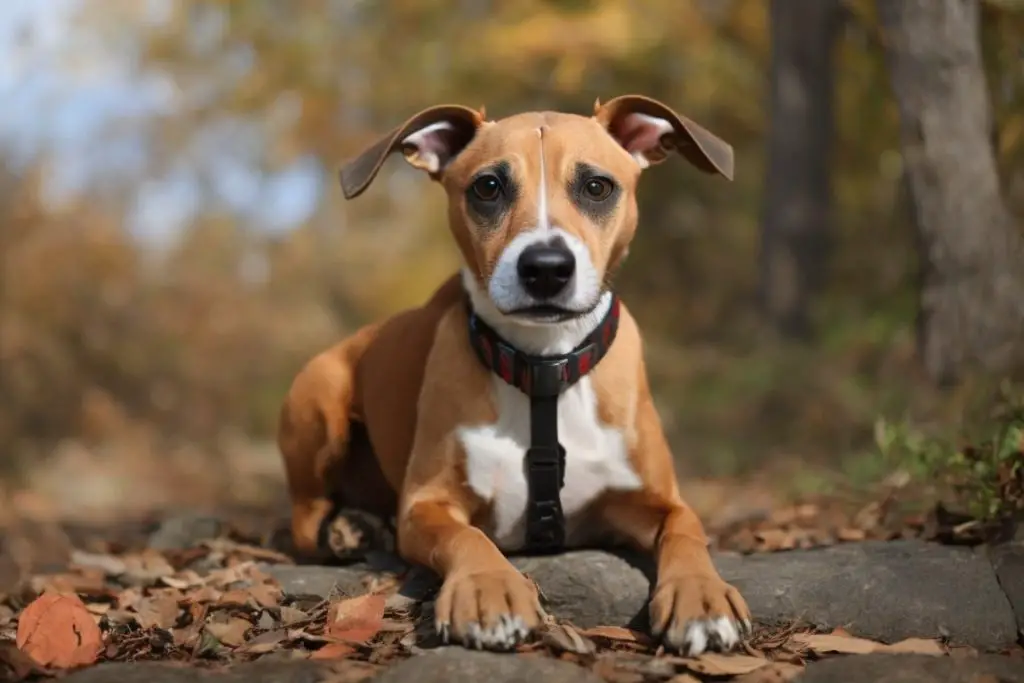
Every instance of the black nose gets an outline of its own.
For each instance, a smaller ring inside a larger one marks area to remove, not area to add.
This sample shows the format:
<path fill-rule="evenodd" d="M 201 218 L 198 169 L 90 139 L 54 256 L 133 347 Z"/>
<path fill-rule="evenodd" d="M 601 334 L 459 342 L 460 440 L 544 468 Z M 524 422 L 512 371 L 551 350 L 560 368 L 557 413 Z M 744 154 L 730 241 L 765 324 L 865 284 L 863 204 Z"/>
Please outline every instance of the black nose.
<path fill-rule="evenodd" d="M 518 276 L 526 292 L 536 299 L 541 300 L 553 298 L 565 289 L 574 274 L 575 260 L 573 253 L 563 245 L 552 245 L 538 244 L 526 248 L 520 255 L 517 265 Z"/>

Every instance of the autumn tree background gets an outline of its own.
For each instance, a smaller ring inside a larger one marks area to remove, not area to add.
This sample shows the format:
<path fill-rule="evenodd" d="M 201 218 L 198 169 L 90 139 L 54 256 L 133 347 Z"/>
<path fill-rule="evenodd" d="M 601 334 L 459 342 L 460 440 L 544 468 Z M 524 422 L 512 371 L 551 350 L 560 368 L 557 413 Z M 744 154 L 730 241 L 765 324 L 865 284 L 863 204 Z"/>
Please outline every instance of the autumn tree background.
<path fill-rule="evenodd" d="M 1022 354 L 1024 163 L 1024 10 L 1020 2 L 952 0 L 422 0 L 66 1 L 60 39 L 27 29 L 10 40 L 23 73 L 59 70 L 83 94 L 119 85 L 123 102 L 96 125 L 85 151 L 62 152 L 57 114 L 11 73 L 4 100 L 49 135 L 35 145 L 8 125 L 0 144 L 0 364 L 0 509 L 72 515 L 175 504 L 264 503 L 284 495 L 272 438 L 278 406 L 293 375 L 309 356 L 370 320 L 419 303 L 458 263 L 448 235 L 441 191 L 396 161 L 358 202 L 343 203 L 335 175 L 342 160 L 416 110 L 443 101 L 485 106 L 492 118 L 538 107 L 589 113 L 595 101 L 634 91 L 662 99 L 735 145 L 737 180 L 722 183 L 674 161 L 646 174 L 640 194 L 641 228 L 618 285 L 645 332 L 652 386 L 685 478 L 765 478 L 796 491 L 881 476 L 894 465 L 878 457 L 881 423 L 942 435 L 972 419 L 1015 374 Z"/>

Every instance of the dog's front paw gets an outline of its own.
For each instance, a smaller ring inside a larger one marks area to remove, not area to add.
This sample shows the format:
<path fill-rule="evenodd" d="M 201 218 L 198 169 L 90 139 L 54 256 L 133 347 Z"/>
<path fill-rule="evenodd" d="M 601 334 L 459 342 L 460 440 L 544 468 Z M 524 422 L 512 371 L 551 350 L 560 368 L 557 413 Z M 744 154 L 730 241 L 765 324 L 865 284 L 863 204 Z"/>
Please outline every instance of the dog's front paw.
<path fill-rule="evenodd" d="M 444 642 L 457 642 L 471 648 L 504 651 L 513 649 L 537 628 L 543 615 L 537 590 L 533 583 L 511 566 L 506 569 L 452 576 L 443 585 L 435 605 L 435 625 Z"/>
<path fill-rule="evenodd" d="M 750 613 L 745 601 L 738 591 L 716 575 L 687 575 L 659 580 L 650 604 L 651 625 L 653 634 L 661 639 L 667 649 L 689 656 L 695 656 L 709 650 L 728 651 L 735 647 L 751 630 Z"/>

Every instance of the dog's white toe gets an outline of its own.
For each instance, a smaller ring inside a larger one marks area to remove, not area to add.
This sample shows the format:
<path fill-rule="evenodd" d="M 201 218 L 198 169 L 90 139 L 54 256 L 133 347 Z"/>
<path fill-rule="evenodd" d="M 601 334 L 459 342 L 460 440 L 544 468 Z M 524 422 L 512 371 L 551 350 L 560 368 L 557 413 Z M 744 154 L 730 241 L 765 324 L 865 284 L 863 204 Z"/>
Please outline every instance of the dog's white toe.
<path fill-rule="evenodd" d="M 512 650 L 529 636 L 530 630 L 526 625 L 521 617 L 505 614 L 500 617 L 498 622 L 489 627 L 483 627 L 477 623 L 471 623 L 466 628 L 466 632 L 462 638 L 454 637 L 450 624 L 441 622 L 435 625 L 443 643 L 448 644 L 456 640 L 466 647 L 481 650 L 490 650 L 499 651 Z"/>
<path fill-rule="evenodd" d="M 674 646 L 687 656 L 696 656 L 708 651 L 727 651 L 733 649 L 741 640 L 741 635 L 745 629 L 745 625 L 729 617 L 722 616 L 714 618 L 695 620 L 688 623 L 683 630 L 681 642 L 674 642 L 670 632 L 668 640 L 669 644 Z"/>

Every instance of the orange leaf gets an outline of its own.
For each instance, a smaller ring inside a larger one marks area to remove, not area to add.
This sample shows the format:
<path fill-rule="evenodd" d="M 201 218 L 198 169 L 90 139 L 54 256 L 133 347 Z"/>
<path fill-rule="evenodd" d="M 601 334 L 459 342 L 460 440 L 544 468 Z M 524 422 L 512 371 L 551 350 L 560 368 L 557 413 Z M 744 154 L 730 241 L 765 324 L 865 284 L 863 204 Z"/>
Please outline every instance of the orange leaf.
<path fill-rule="evenodd" d="M 709 676 L 736 676 L 750 673 L 769 664 L 768 659 L 740 654 L 725 654 L 709 652 L 692 658 L 678 658 L 677 661 L 691 671 Z"/>
<path fill-rule="evenodd" d="M 73 594 L 44 593 L 25 608 L 20 617 L 16 638 L 16 645 L 40 665 L 66 669 L 95 663 L 102 645 L 102 637 L 100 629 L 78 596 Z"/>
<path fill-rule="evenodd" d="M 341 600 L 330 606 L 324 635 L 334 640 L 360 644 L 365 643 L 378 633 L 382 625 L 386 599 L 382 594 L 368 594 L 362 596 Z"/>
<path fill-rule="evenodd" d="M 351 644 L 340 642 L 329 643 L 314 652 L 309 659 L 321 660 L 334 659 L 343 659 L 357 651 Z"/>
<path fill-rule="evenodd" d="M 805 645 L 817 654 L 835 653 L 844 654 L 866 654 L 875 652 L 884 647 L 883 643 L 845 635 L 819 634 L 794 634 L 793 639 L 797 642 Z"/>
<path fill-rule="evenodd" d="M 933 639 L 909 638 L 890 645 L 883 646 L 882 651 L 889 653 L 915 654 L 939 656 L 945 655 L 946 651 L 938 641 Z"/>
<path fill-rule="evenodd" d="M 592 628 L 579 631 L 580 634 L 591 638 L 596 638 L 617 641 L 645 644 L 649 643 L 651 640 L 649 636 L 642 632 L 627 628 L 612 626 L 599 626 Z"/>

